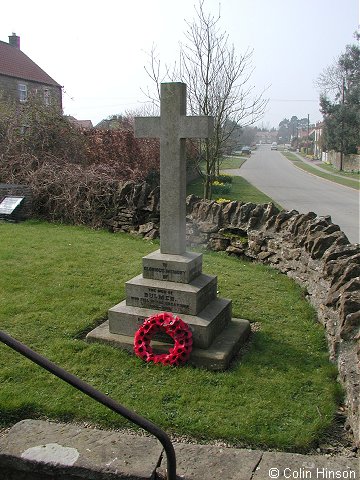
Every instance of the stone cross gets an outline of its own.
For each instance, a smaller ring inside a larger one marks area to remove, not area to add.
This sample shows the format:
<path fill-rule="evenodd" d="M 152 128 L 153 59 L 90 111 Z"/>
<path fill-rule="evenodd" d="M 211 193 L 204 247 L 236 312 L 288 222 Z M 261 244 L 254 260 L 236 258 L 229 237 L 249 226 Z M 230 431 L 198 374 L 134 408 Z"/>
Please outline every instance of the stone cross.
<path fill-rule="evenodd" d="M 213 127 L 213 118 L 208 116 L 186 116 L 186 85 L 182 83 L 162 83 L 161 90 L 160 117 L 135 117 L 135 137 L 160 138 L 160 251 L 164 254 L 183 255 L 186 250 L 186 161 L 185 138 L 207 138 L 212 135 Z"/>

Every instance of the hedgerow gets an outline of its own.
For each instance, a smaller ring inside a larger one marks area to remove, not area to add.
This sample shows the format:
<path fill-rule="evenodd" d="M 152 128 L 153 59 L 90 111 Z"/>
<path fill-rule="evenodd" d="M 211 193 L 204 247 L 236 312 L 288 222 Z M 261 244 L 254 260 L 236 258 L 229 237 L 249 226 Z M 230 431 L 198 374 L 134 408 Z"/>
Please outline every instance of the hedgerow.
<path fill-rule="evenodd" d="M 93 226 L 102 226 L 107 218 L 111 217 L 116 209 L 117 192 L 123 182 L 131 180 L 141 183 L 149 178 L 154 182 L 158 179 L 159 163 L 159 142 L 155 139 L 136 139 L 131 128 L 120 130 L 80 130 L 71 121 L 55 108 L 42 106 L 32 100 L 20 107 L 1 101 L 0 106 L 0 182 L 30 185 L 32 190 L 34 214 L 41 218 L 75 224 L 85 224 Z"/>

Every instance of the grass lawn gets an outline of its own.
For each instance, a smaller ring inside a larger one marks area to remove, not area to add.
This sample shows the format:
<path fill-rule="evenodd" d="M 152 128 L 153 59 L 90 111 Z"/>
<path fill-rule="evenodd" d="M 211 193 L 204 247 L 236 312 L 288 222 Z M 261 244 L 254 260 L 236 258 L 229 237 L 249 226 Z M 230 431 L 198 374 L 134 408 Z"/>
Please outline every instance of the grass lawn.
<path fill-rule="evenodd" d="M 342 177 L 332 174 L 335 173 L 334 168 L 331 168 L 332 173 L 328 173 L 324 170 L 323 172 L 304 162 L 291 152 L 280 152 L 291 161 L 298 167 L 315 175 L 342 185 L 359 190 L 360 186 L 359 179 L 359 175 L 355 173 L 347 175 L 349 178 Z M 337 173 L 343 175 L 343 172 L 336 172 Z"/>
<path fill-rule="evenodd" d="M 144 363 L 136 357 L 106 345 L 85 343 L 84 333 L 106 316 L 107 309 L 124 298 L 124 282 L 140 273 L 142 256 L 158 248 L 157 244 L 123 234 L 32 221 L 18 224 L 0 223 L 0 323 L 3 330 L 131 409 L 148 418 L 169 432 L 192 437 L 201 442 L 222 439 L 236 445 L 303 451 L 316 444 L 322 435 L 331 425 L 342 393 L 336 381 L 336 368 L 329 363 L 323 329 L 316 321 L 315 310 L 306 302 L 302 289 L 284 275 L 266 266 L 253 264 L 218 253 L 204 253 L 204 272 L 218 275 L 220 296 L 233 299 L 233 315 L 259 324 L 243 356 L 227 372 L 210 372 L 188 366 L 175 368 Z M 3 426 L 25 418 L 48 418 L 64 421 L 84 421 L 108 428 L 128 427 L 127 422 L 0 343 L 0 419 Z"/>

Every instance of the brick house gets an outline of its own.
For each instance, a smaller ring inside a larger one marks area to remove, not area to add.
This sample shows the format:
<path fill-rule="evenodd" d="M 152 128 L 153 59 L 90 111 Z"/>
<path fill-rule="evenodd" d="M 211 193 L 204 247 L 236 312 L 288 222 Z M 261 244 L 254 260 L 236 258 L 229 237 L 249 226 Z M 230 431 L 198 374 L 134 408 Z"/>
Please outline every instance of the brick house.
<path fill-rule="evenodd" d="M 58 105 L 60 110 L 62 110 L 62 87 L 34 62 L 20 50 L 20 38 L 14 32 L 9 38 L 9 44 L 0 40 L 0 97 L 18 102 L 21 104 L 26 102 L 30 96 L 35 95 L 46 105 Z"/>

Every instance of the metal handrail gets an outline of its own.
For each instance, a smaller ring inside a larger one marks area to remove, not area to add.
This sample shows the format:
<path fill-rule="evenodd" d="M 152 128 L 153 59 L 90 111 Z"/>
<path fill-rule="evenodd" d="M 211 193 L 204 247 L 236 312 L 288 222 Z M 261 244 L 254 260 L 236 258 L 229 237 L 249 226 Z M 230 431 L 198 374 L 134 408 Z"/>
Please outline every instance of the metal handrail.
<path fill-rule="evenodd" d="M 135 424 L 157 437 L 163 446 L 167 457 L 167 480 L 176 480 L 176 458 L 174 448 L 168 435 L 156 425 L 148 420 L 123 406 L 85 382 L 52 362 L 45 357 L 39 354 L 1 330 L 0 333 L 0 340 L 8 346 L 56 376 L 115 412 L 121 415 Z"/>

